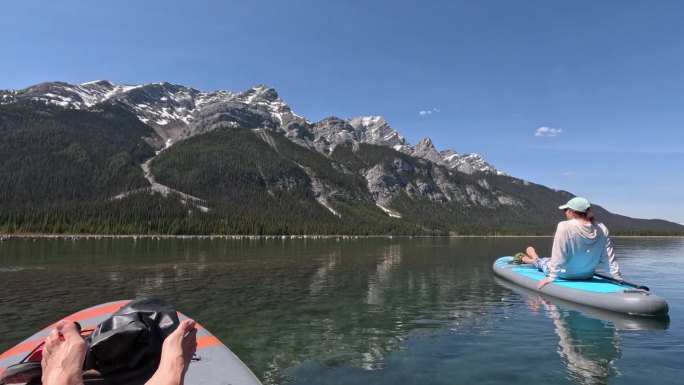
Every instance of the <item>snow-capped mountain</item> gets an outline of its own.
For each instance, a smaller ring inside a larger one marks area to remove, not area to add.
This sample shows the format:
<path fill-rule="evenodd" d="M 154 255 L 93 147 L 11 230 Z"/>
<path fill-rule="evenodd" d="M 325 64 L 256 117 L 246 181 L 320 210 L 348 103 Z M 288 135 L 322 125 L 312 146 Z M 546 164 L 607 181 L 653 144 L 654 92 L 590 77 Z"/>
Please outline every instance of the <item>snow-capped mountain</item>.
<path fill-rule="evenodd" d="M 409 155 L 423 158 L 451 169 L 470 174 L 480 171 L 502 174 L 477 154 L 460 155 L 454 150 L 437 151 L 428 137 L 414 147 L 381 116 L 356 117 L 346 120 L 334 117 L 327 118 L 314 124 L 294 113 L 273 88 L 261 84 L 244 92 L 220 91 L 206 92 L 184 86 L 164 82 L 139 85 L 119 85 L 106 80 L 101 80 L 74 85 L 62 82 L 48 82 L 17 90 L 0 91 L 0 105 L 28 100 L 58 105 L 66 108 L 81 109 L 91 108 L 103 102 L 120 104 L 137 115 L 140 120 L 154 128 L 160 139 L 153 143 L 159 149 L 169 146 L 178 141 L 223 126 L 237 126 L 249 129 L 265 128 L 280 132 L 295 143 L 314 149 L 326 155 L 330 154 L 336 145 L 345 144 L 365 143 L 390 147 Z"/>
<path fill-rule="evenodd" d="M 499 171 L 493 166 L 485 161 L 480 155 L 475 153 L 460 155 L 456 152 L 452 150 L 446 150 L 438 152 L 435 148 L 430 138 L 425 138 L 414 147 L 410 155 L 427 159 L 437 164 L 443 165 L 450 169 L 454 169 L 464 173 L 471 174 L 475 172 L 482 171 L 489 172 L 501 175 L 506 175 Z"/>
<path fill-rule="evenodd" d="M 459 155 L 455 150 L 438 151 L 428 137 L 413 146 L 382 117 L 369 116 L 346 119 L 331 117 L 313 123 L 293 112 L 274 89 L 260 85 L 242 92 L 220 91 L 208 92 L 169 83 L 119 85 L 105 80 L 74 85 L 59 82 L 38 84 L 21 90 L 0 91 L 0 127 L 3 131 L 4 169 L 0 167 L 0 204 L 17 209 L 21 219 L 4 225 L 12 231 L 99 231 L 116 227 L 120 231 L 211 233 L 283 234 L 319 231 L 360 234 L 395 232 L 405 234 L 489 233 L 503 231 L 519 234 L 521 226 L 542 234 L 556 222 L 557 204 L 573 195 L 504 175 L 476 154 Z M 658 221 L 636 220 L 599 211 L 599 215 L 626 229 L 660 229 L 681 233 L 681 227 Z"/>
<path fill-rule="evenodd" d="M 336 145 L 342 144 L 365 143 L 389 147 L 409 155 L 425 159 L 453 170 L 469 174 L 482 171 L 503 175 L 503 174 L 477 154 L 460 155 L 453 150 L 437 151 L 430 138 L 425 138 L 414 147 L 410 145 L 404 137 L 395 130 L 381 116 L 367 116 L 345 120 L 335 117 L 329 117 L 315 124 L 312 129 L 315 137 L 315 148 L 325 154 L 330 154 Z"/>
<path fill-rule="evenodd" d="M 404 150 L 410 146 L 404 137 L 397 132 L 387 123 L 383 117 L 377 116 L 370 116 L 366 117 L 359 117 L 351 119 L 347 122 L 355 129 L 357 137 L 360 142 L 391 147 L 399 151 Z"/>

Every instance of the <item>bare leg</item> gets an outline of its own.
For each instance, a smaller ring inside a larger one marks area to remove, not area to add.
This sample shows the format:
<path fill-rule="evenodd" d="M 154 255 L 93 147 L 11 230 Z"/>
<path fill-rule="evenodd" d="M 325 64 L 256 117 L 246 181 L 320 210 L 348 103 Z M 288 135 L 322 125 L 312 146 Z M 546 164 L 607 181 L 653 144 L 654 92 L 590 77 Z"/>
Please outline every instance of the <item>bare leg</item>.
<path fill-rule="evenodd" d="M 526 248 L 526 254 L 528 255 L 522 258 L 523 263 L 532 264 L 534 264 L 535 260 L 539 258 L 539 257 L 534 247 L 530 246 Z"/>
<path fill-rule="evenodd" d="M 64 320 L 57 323 L 56 328 L 52 330 L 46 339 L 42 354 L 44 355 L 41 362 L 42 372 L 42 385 L 83 385 L 82 370 L 87 348 L 86 344 L 73 322 Z"/>
<path fill-rule="evenodd" d="M 166 338 L 163 344 L 160 364 L 157 370 L 150 380 L 147 381 L 146 385 L 183 385 L 185 375 L 197 345 L 196 338 L 197 329 L 195 329 L 196 322 L 192 320 L 184 320 L 179 325 L 177 329 Z"/>

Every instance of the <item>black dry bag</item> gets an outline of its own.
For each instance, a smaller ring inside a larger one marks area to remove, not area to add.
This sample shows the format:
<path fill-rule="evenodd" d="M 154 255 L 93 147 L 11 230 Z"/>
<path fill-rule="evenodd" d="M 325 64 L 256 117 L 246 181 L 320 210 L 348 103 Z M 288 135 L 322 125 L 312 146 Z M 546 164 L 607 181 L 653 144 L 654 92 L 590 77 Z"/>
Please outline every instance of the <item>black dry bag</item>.
<path fill-rule="evenodd" d="M 86 338 L 88 349 L 84 365 L 84 370 L 94 370 L 99 374 L 93 377 L 85 375 L 84 379 L 85 383 L 112 384 L 144 384 L 151 376 L 158 366 L 164 339 L 176 329 L 179 324 L 177 313 L 174 307 L 161 299 L 149 298 L 142 298 L 130 302 L 97 326 L 90 336 Z"/>

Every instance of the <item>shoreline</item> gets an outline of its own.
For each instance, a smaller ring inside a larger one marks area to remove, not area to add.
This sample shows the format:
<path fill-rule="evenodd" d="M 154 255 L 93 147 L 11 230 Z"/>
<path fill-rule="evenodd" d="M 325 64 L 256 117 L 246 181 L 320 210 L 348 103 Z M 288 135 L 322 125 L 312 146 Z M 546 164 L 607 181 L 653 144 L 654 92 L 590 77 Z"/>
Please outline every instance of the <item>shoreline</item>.
<path fill-rule="evenodd" d="M 443 236 L 421 235 L 306 235 L 179 235 L 157 234 L 43 234 L 0 234 L 0 242 L 11 239 L 22 239 L 26 240 L 33 239 L 74 240 L 107 239 L 157 239 L 161 240 L 168 239 L 186 239 L 211 240 L 215 239 L 234 240 L 262 240 L 279 239 L 283 240 L 294 239 L 346 239 L 383 238 L 393 239 L 394 238 L 438 238 L 552 238 L 554 235 L 447 235 Z M 684 238 L 684 236 L 670 235 L 611 235 L 611 238 Z"/>
<path fill-rule="evenodd" d="M 443 236 L 423 235 L 327 235 L 323 234 L 313 235 L 179 235 L 157 234 L 48 234 L 0 234 L 0 241 L 10 239 L 60 239 L 67 240 L 90 239 L 225 239 L 242 240 L 247 239 L 251 240 L 260 239 L 350 239 L 373 238 L 489 238 L 510 238 L 517 237 L 521 238 L 534 237 L 553 237 L 553 235 L 447 235 Z"/>

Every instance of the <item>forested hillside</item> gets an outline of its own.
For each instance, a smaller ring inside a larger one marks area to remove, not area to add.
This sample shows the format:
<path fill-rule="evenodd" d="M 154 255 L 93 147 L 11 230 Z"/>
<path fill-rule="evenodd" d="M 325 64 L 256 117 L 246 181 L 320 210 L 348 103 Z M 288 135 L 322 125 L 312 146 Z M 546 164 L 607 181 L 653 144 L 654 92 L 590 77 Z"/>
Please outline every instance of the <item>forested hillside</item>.
<path fill-rule="evenodd" d="M 102 103 L 86 109 L 66 109 L 55 105 L 23 101 L 0 107 L 0 233 L 179 234 L 248 234 L 253 235 L 348 234 L 361 235 L 536 234 L 551 235 L 563 214 L 556 208 L 573 195 L 510 177 L 487 172 L 464 173 L 384 146 L 361 143 L 343 143 L 332 146 L 327 156 L 304 144 L 297 144 L 278 131 L 270 129 L 248 129 L 226 126 L 181 140 L 157 154 L 149 144 L 161 142 L 157 132 L 129 110 L 116 103 Z M 665 221 L 635 219 L 612 214 L 596 206 L 596 214 L 617 234 L 684 234 L 684 227 Z M 147 178 L 140 165 L 150 160 Z"/>
<path fill-rule="evenodd" d="M 363 199 L 364 192 L 363 181 L 360 177 L 336 170 L 327 158 L 291 142 L 279 134 L 267 133 L 271 145 L 254 131 L 235 128 L 221 128 L 209 133 L 193 137 L 163 152 L 151 165 L 151 170 L 159 182 L 205 200 L 212 211 L 204 217 L 208 218 L 216 232 L 232 234 L 421 234 L 427 231 L 412 223 L 387 217 L 368 200 Z M 340 215 L 335 215 L 316 200 L 311 175 L 334 189 L 332 204 Z"/>
<path fill-rule="evenodd" d="M 65 203 L 82 202 L 105 199 L 116 194 L 148 185 L 138 164 L 155 154 L 142 138 L 152 136 L 154 132 L 126 110 L 113 105 L 102 105 L 95 111 L 70 110 L 57 107 L 44 106 L 29 103 L 8 105 L 0 107 L 0 184 L 0 203 L 1 207 L 20 206 L 27 208 L 58 206 Z"/>

